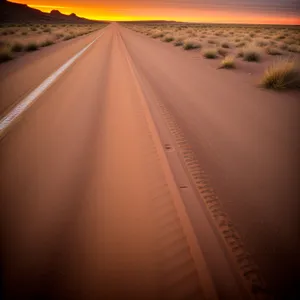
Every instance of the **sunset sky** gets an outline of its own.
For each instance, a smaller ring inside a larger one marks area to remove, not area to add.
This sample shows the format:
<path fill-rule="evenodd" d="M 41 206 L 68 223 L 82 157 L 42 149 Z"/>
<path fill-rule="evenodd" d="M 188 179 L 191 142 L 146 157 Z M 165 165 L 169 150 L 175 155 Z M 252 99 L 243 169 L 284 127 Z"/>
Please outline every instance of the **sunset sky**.
<path fill-rule="evenodd" d="M 75 13 L 80 16 L 92 19 L 117 21 L 128 20 L 170 20 L 194 22 L 251 23 L 292 24 L 300 24 L 300 0 L 88 0 L 84 1 L 74 0 L 19 0 L 12 2 L 22 3 L 41 10 L 45 12 L 49 12 L 53 9 L 57 9 L 66 14 Z"/>

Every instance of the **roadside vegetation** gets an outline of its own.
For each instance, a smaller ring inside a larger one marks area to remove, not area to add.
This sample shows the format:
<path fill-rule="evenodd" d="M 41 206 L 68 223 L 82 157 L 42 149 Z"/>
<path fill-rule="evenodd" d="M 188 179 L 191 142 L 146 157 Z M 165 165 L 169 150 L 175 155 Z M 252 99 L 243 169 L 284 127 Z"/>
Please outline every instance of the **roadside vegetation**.
<path fill-rule="evenodd" d="M 276 61 L 270 66 L 266 69 L 264 74 L 261 80 L 261 85 L 266 88 L 271 89 L 279 90 L 290 89 L 300 88 L 300 70 L 299 65 L 295 59 L 287 58 L 283 58 L 285 59 L 280 59 Z"/>
<path fill-rule="evenodd" d="M 242 70 L 242 74 L 255 75 L 260 85 L 269 88 L 280 90 L 299 87 L 298 75 L 299 71 L 298 67 L 300 59 L 300 31 L 298 26 L 254 25 L 208 24 L 166 23 L 144 23 L 142 24 L 124 24 L 130 29 L 179 48 L 192 51 L 204 59 L 211 60 L 211 64 L 216 66 L 216 69 L 233 69 Z"/>
<path fill-rule="evenodd" d="M 8 25 L 0 24 L 0 63 L 2 63 L 13 59 L 28 52 L 33 52 L 60 42 L 67 41 L 83 35 L 89 34 L 106 26 L 102 24 L 12 24 Z"/>
<path fill-rule="evenodd" d="M 228 56 L 226 56 L 221 62 L 220 68 L 227 69 L 233 69 L 237 66 L 235 64 L 235 60 L 234 56 L 230 55 Z"/>

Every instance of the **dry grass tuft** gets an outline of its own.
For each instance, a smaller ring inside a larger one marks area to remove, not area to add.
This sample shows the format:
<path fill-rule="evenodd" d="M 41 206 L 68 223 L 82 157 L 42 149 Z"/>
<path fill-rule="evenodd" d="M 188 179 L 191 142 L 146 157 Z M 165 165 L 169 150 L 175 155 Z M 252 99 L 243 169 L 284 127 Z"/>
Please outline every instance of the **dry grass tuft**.
<path fill-rule="evenodd" d="M 205 51 L 204 49 L 203 56 L 208 59 L 213 59 L 217 58 L 217 50 L 215 49 L 206 49 Z"/>
<path fill-rule="evenodd" d="M 162 38 L 164 35 L 165 34 L 159 31 L 156 32 L 152 33 L 151 37 L 154 38 Z"/>
<path fill-rule="evenodd" d="M 246 44 L 246 42 L 242 41 L 240 42 L 238 42 L 235 46 L 238 48 L 244 47 Z"/>
<path fill-rule="evenodd" d="M 243 60 L 250 62 L 259 62 L 261 58 L 261 52 L 260 48 L 257 48 L 257 47 L 253 45 L 250 45 L 244 48 L 239 52 L 239 56 L 243 57 Z"/>
<path fill-rule="evenodd" d="M 182 46 L 184 44 L 183 39 L 184 38 L 179 37 L 178 39 L 177 37 L 174 43 L 174 46 Z"/>
<path fill-rule="evenodd" d="M 18 42 L 17 42 L 13 44 L 11 48 L 12 51 L 15 52 L 22 52 L 24 48 L 24 45 Z"/>
<path fill-rule="evenodd" d="M 183 46 L 184 50 L 189 50 L 201 48 L 201 43 L 196 40 L 190 39 L 189 39 L 185 41 Z"/>
<path fill-rule="evenodd" d="M 256 46 L 260 47 L 264 47 L 268 45 L 268 42 L 264 40 L 259 39 L 255 41 Z"/>
<path fill-rule="evenodd" d="M 287 45 L 287 50 L 290 52 L 296 53 L 300 53 L 300 46 L 296 45 L 297 44 L 293 44 L 288 46 Z"/>
<path fill-rule="evenodd" d="M 166 35 L 163 39 L 164 42 L 169 42 L 167 43 L 174 41 L 174 37 L 172 35 L 168 34 L 169 35 Z"/>
<path fill-rule="evenodd" d="M 280 90 L 294 88 L 300 88 L 300 76 L 299 67 L 296 62 L 296 61 L 290 58 L 284 58 L 286 59 L 281 59 L 269 66 L 266 70 L 261 81 L 261 86 L 269 89 L 273 89 Z"/>
<path fill-rule="evenodd" d="M 13 59 L 13 56 L 12 51 L 10 46 L 7 46 L 3 48 L 0 51 L 0 63 L 8 61 Z"/>
<path fill-rule="evenodd" d="M 224 57 L 227 55 L 228 51 L 223 48 L 219 48 L 217 49 L 218 53 L 219 54 Z"/>
<path fill-rule="evenodd" d="M 230 46 L 228 42 L 224 42 L 220 45 L 224 48 L 230 48 Z"/>
<path fill-rule="evenodd" d="M 24 49 L 26 50 L 24 51 L 31 52 L 38 50 L 39 47 L 38 47 L 37 43 L 31 42 L 27 44 Z"/>
<path fill-rule="evenodd" d="M 270 46 L 266 48 L 266 50 L 267 54 L 272 55 L 282 55 L 282 52 L 278 49 L 274 47 L 270 47 Z"/>
<path fill-rule="evenodd" d="M 226 56 L 221 62 L 220 68 L 230 69 L 234 69 L 236 67 L 235 64 L 234 56 L 230 55 L 231 56 Z"/>
<path fill-rule="evenodd" d="M 48 39 L 40 43 L 41 48 L 42 47 L 46 47 L 54 44 L 54 42 L 52 40 Z"/>

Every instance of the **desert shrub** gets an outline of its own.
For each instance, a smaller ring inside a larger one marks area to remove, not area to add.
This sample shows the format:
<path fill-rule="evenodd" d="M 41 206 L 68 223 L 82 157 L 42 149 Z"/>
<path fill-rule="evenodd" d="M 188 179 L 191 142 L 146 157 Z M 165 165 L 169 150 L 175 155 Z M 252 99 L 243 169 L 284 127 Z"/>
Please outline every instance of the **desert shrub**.
<path fill-rule="evenodd" d="M 41 48 L 42 47 L 46 47 L 54 44 L 54 42 L 52 40 L 48 39 L 40 43 Z"/>
<path fill-rule="evenodd" d="M 11 47 L 8 45 L 7 45 L 1 49 L 0 52 L 0 63 L 8 61 L 13 59 L 13 56 Z"/>
<path fill-rule="evenodd" d="M 295 44 L 295 40 L 291 38 L 287 38 L 289 39 L 285 39 L 284 42 L 284 43 L 288 45 Z"/>
<path fill-rule="evenodd" d="M 297 65 L 295 60 L 288 58 L 284 58 L 286 59 L 281 59 L 275 62 L 265 70 L 264 74 L 261 80 L 261 86 L 266 88 L 279 90 L 291 88 L 300 88 L 300 77 L 299 66 Z"/>
<path fill-rule="evenodd" d="M 30 52 L 38 50 L 39 47 L 38 47 L 37 43 L 33 42 L 28 43 L 25 47 L 25 51 Z"/>
<path fill-rule="evenodd" d="M 12 51 L 15 52 L 20 52 L 24 49 L 24 45 L 18 42 L 17 42 L 13 44 L 11 48 Z"/>
<path fill-rule="evenodd" d="M 184 43 L 182 38 L 177 38 L 174 43 L 175 46 L 182 46 Z"/>
<path fill-rule="evenodd" d="M 254 45 L 250 45 L 240 50 L 242 51 L 238 53 L 240 54 L 239 56 L 243 57 L 243 60 L 250 62 L 256 62 L 260 61 L 261 57 L 261 50 L 255 46 Z"/>
<path fill-rule="evenodd" d="M 244 47 L 246 44 L 247 43 L 243 41 L 238 43 L 237 42 L 236 47 L 241 48 L 239 47 Z"/>
<path fill-rule="evenodd" d="M 203 55 L 204 57 L 209 59 L 213 59 L 217 58 L 217 50 L 215 49 L 206 49 L 205 51 L 204 49 Z"/>
<path fill-rule="evenodd" d="M 58 33 L 54 36 L 58 39 L 65 37 L 64 36 L 64 34 L 60 33 Z"/>
<path fill-rule="evenodd" d="M 284 44 L 281 44 L 280 46 L 279 44 L 279 48 L 282 50 L 287 50 L 288 49 L 288 45 Z"/>
<path fill-rule="evenodd" d="M 227 56 L 221 61 L 220 68 L 231 69 L 235 68 L 236 67 L 235 65 L 235 61 L 233 56 Z"/>
<path fill-rule="evenodd" d="M 220 45 L 224 48 L 230 48 L 229 43 L 228 42 L 224 42 Z"/>
<path fill-rule="evenodd" d="M 300 47 L 298 45 L 292 44 L 293 45 L 288 45 L 287 49 L 289 52 L 300 53 Z"/>
<path fill-rule="evenodd" d="M 75 36 L 73 35 L 68 35 L 64 37 L 63 40 L 65 41 L 75 38 Z"/>
<path fill-rule="evenodd" d="M 264 47 L 268 45 L 268 42 L 264 40 L 256 40 L 255 42 L 256 46 L 260 47 Z"/>
<path fill-rule="evenodd" d="M 282 55 L 282 52 L 278 49 L 274 47 L 270 47 L 270 46 L 266 48 L 266 50 L 267 54 L 272 55 Z"/>
<path fill-rule="evenodd" d="M 158 32 L 154 32 L 152 35 L 152 38 L 162 38 L 164 35 L 165 34 L 159 31 L 156 31 Z"/>
<path fill-rule="evenodd" d="M 190 50 L 194 49 L 201 48 L 201 43 L 195 40 L 189 39 L 184 42 L 184 47 L 183 45 L 184 50 Z"/>
<path fill-rule="evenodd" d="M 21 33 L 21 34 L 25 36 L 26 35 L 28 35 L 28 32 L 24 31 Z"/>
<path fill-rule="evenodd" d="M 210 39 L 206 41 L 210 44 L 216 44 L 216 41 L 214 40 Z"/>
<path fill-rule="evenodd" d="M 168 42 L 168 43 L 173 41 L 174 39 L 175 38 L 171 35 L 166 35 L 163 39 L 164 42 Z"/>
<path fill-rule="evenodd" d="M 218 48 L 218 50 L 217 50 L 220 55 L 222 56 L 226 56 L 228 52 L 228 51 L 223 48 Z"/>

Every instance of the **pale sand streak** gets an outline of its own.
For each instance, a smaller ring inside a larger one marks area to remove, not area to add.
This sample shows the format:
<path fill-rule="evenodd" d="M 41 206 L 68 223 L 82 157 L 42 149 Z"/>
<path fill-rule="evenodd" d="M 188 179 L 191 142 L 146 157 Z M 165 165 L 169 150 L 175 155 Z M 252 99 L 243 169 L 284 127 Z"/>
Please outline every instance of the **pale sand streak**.
<path fill-rule="evenodd" d="M 104 34 L 102 33 L 85 47 L 70 59 L 57 70 L 53 73 L 46 79 L 34 90 L 27 96 L 22 100 L 5 116 L 0 120 L 0 137 L 2 136 L 15 120 L 17 120 L 20 115 L 26 111 L 37 99 L 41 94 L 55 82 L 61 74 L 65 72 L 78 58 L 89 48 Z"/>

